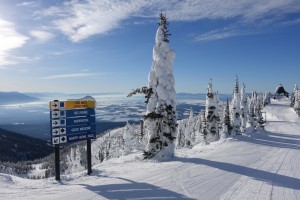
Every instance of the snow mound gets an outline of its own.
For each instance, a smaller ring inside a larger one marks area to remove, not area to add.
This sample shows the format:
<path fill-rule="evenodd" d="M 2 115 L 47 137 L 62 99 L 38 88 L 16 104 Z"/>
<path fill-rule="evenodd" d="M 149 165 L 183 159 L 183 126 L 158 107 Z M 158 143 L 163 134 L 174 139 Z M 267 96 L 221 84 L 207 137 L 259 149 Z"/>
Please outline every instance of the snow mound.
<path fill-rule="evenodd" d="M 14 182 L 11 176 L 9 175 L 0 173 L 0 183 L 9 184 L 14 184 Z"/>

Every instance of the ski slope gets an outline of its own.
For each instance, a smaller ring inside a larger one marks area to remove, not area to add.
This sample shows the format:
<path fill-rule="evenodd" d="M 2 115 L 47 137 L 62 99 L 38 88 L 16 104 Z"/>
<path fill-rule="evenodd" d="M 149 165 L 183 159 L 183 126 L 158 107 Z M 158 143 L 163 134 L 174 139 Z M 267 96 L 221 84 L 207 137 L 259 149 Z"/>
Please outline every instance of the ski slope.
<path fill-rule="evenodd" d="M 56 182 L 53 178 L 41 180 L 28 180 L 9 175 L 0 174 L 0 199 L 35 200 L 70 199 L 74 200 L 85 199 L 166 199 L 228 199 L 249 200 L 257 199 L 261 200 L 268 199 L 289 200 L 300 199 L 300 120 L 293 110 L 289 107 L 289 102 L 273 100 L 271 104 L 264 109 L 268 121 L 265 129 L 252 134 L 230 138 L 225 141 L 219 141 L 206 146 L 197 146 L 192 149 L 181 149 L 176 151 L 176 157 L 166 162 L 142 161 L 140 153 L 133 154 L 117 159 L 112 159 L 93 167 L 93 176 L 86 176 L 86 172 L 63 176 L 61 182 Z"/>

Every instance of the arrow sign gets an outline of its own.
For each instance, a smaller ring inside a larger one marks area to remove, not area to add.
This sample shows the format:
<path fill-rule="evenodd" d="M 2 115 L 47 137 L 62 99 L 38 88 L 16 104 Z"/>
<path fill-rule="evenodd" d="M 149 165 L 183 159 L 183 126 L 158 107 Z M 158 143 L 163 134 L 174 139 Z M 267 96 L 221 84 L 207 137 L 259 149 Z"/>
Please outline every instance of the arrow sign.
<path fill-rule="evenodd" d="M 56 136 L 60 135 L 60 132 L 58 128 L 54 129 L 52 129 L 52 136 Z"/>
<path fill-rule="evenodd" d="M 95 109 L 89 108 L 85 109 L 80 109 L 66 110 L 50 111 L 50 115 L 51 119 L 60 118 L 69 118 L 83 116 L 88 116 L 95 115 Z"/>
<path fill-rule="evenodd" d="M 52 139 L 52 145 L 55 145 L 60 143 L 60 138 L 59 137 L 55 137 L 53 138 Z"/>

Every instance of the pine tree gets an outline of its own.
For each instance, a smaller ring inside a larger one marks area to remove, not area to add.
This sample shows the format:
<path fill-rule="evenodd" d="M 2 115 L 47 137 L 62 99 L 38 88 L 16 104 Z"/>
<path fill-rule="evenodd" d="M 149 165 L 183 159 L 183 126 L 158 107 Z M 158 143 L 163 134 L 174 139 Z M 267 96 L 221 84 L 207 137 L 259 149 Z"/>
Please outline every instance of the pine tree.
<path fill-rule="evenodd" d="M 233 95 L 232 104 L 231 116 L 232 124 L 231 122 L 232 128 L 231 134 L 234 135 L 239 135 L 240 133 L 240 128 L 241 124 L 240 117 L 240 101 L 239 86 L 238 77 L 236 76 L 235 86 Z"/>
<path fill-rule="evenodd" d="M 169 23 L 167 20 L 166 15 L 165 15 L 161 12 L 159 17 L 159 21 L 158 24 L 161 28 L 162 26 L 163 38 L 162 40 L 165 42 L 169 43 L 169 36 L 172 34 L 170 34 L 168 29 Z"/>
<path fill-rule="evenodd" d="M 195 142 L 194 132 L 195 134 L 195 132 L 193 128 L 194 123 L 193 120 L 193 109 L 191 108 L 189 116 L 186 127 L 185 132 L 185 147 L 189 147 L 188 148 L 192 147 L 194 142 Z"/>
<path fill-rule="evenodd" d="M 154 158 L 166 158 L 174 155 L 175 141 L 177 130 L 176 105 L 176 93 L 174 87 L 174 79 L 172 65 L 176 53 L 169 48 L 169 41 L 168 37 L 170 36 L 168 28 L 169 24 L 165 15 L 161 13 L 159 19 L 159 26 L 156 35 L 155 45 L 153 51 L 153 58 L 154 60 L 148 78 L 148 88 L 151 88 L 151 93 L 149 96 L 147 104 L 147 111 L 145 117 L 145 125 L 149 140 L 144 152 L 144 158 L 147 159 Z"/>
<path fill-rule="evenodd" d="M 255 119 L 254 103 L 253 98 L 252 100 L 253 96 L 253 94 L 251 98 L 248 98 L 249 105 L 248 110 L 247 125 L 248 128 L 250 128 L 250 133 L 254 131 L 255 124 L 254 117 Z"/>
<path fill-rule="evenodd" d="M 223 125 L 224 123 L 227 127 L 229 135 L 232 129 L 230 115 L 230 113 L 229 102 L 227 98 L 226 105 L 224 110 L 224 114 Z"/>
<path fill-rule="evenodd" d="M 240 112 L 241 122 L 241 131 L 243 134 L 246 130 L 247 116 L 248 106 L 247 97 L 245 91 L 245 87 L 246 87 L 244 83 L 243 86 L 241 90 L 241 103 L 240 108 L 241 108 Z"/>
<path fill-rule="evenodd" d="M 218 106 L 216 100 L 216 96 L 213 92 L 212 86 L 212 82 L 210 79 L 210 82 L 208 84 L 206 99 L 206 111 L 207 129 L 208 133 L 212 138 L 213 141 L 215 141 L 219 139 L 219 130 L 218 123 L 220 120 L 218 113 Z"/>
<path fill-rule="evenodd" d="M 205 113 L 204 109 L 202 112 L 201 110 L 201 125 L 200 136 L 202 139 L 202 144 L 208 144 L 207 137 L 208 133 L 207 128 L 207 122 L 205 114 Z"/>

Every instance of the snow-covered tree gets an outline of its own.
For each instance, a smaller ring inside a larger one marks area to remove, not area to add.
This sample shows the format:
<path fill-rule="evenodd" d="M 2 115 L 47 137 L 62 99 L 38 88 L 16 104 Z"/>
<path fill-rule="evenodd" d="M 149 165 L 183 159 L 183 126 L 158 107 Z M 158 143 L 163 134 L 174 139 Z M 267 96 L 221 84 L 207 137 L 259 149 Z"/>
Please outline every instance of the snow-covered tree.
<path fill-rule="evenodd" d="M 127 155 L 128 154 L 134 150 L 139 150 L 140 144 L 140 140 L 139 136 L 131 125 L 127 122 L 126 125 L 123 130 L 123 134 L 121 138 L 123 141 L 124 146 L 123 149 L 123 155 Z"/>
<path fill-rule="evenodd" d="M 295 99 L 294 98 L 294 103 L 293 107 L 295 111 L 299 116 L 300 112 L 300 90 L 299 89 L 295 91 L 294 97 Z"/>
<path fill-rule="evenodd" d="M 296 93 L 300 90 L 299 89 L 297 85 L 296 83 L 293 91 L 293 92 L 291 96 L 291 103 L 290 105 L 293 109 L 294 108 L 295 102 L 295 97 Z"/>
<path fill-rule="evenodd" d="M 240 133 L 241 122 L 240 117 L 240 103 L 241 99 L 239 91 L 239 86 L 238 77 L 236 77 L 235 86 L 234 93 L 233 91 L 233 96 L 231 104 L 232 108 L 231 113 L 231 121 L 232 129 L 231 134 L 234 135 L 239 135 Z"/>
<path fill-rule="evenodd" d="M 199 134 L 199 136 L 197 140 L 197 143 L 208 144 L 207 137 L 208 133 L 207 128 L 207 121 L 206 117 L 205 112 L 206 111 L 202 110 L 200 115 L 201 117 L 201 124 Z"/>
<path fill-rule="evenodd" d="M 206 112 L 207 129 L 209 136 L 213 139 L 211 140 L 215 141 L 219 139 L 219 129 L 218 124 L 220 120 L 220 119 L 218 111 L 218 106 L 215 95 L 212 88 L 212 82 L 211 80 L 208 84 L 206 99 Z"/>
<path fill-rule="evenodd" d="M 254 122 L 255 115 L 254 108 L 254 104 L 251 98 L 249 98 L 249 110 L 247 120 L 247 127 L 248 127 L 250 132 L 253 132 L 255 127 L 255 120 Z"/>
<path fill-rule="evenodd" d="M 232 129 L 231 125 L 230 112 L 229 102 L 227 98 L 226 104 L 223 111 L 223 125 L 224 123 L 227 127 L 229 135 Z"/>
<path fill-rule="evenodd" d="M 243 86 L 241 90 L 241 102 L 240 109 L 241 125 L 241 129 L 240 129 L 242 133 L 244 133 L 246 129 L 247 117 L 248 105 L 247 98 L 245 90 L 245 84 L 243 84 Z"/>
<path fill-rule="evenodd" d="M 222 129 L 220 133 L 220 138 L 221 142 L 222 140 L 226 140 L 227 137 L 229 133 L 228 132 L 228 126 L 227 125 L 223 123 L 222 125 Z"/>
<path fill-rule="evenodd" d="M 195 124 L 193 116 L 193 109 L 191 108 L 188 120 L 186 124 L 185 132 L 184 136 L 185 134 L 185 147 L 192 147 L 192 146 L 195 141 L 195 132 L 194 128 Z"/>
<path fill-rule="evenodd" d="M 156 34 L 155 43 L 153 50 L 153 63 L 148 78 L 148 89 L 152 88 L 149 96 L 145 118 L 145 125 L 149 140 L 144 152 L 144 159 L 154 158 L 166 158 L 174 155 L 177 122 L 176 113 L 176 93 L 174 87 L 175 82 L 172 67 L 175 56 L 175 52 L 170 49 L 168 36 L 169 38 L 168 22 L 166 16 L 161 12 L 159 19 L 159 26 Z"/>

